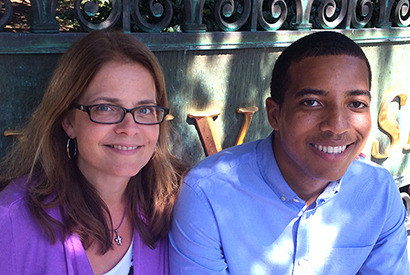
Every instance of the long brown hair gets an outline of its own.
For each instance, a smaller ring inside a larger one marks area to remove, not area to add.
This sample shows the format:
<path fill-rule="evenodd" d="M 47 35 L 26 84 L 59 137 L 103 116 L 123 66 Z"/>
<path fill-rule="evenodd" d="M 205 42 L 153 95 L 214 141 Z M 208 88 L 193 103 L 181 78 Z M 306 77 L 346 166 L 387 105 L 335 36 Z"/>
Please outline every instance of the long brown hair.
<path fill-rule="evenodd" d="M 27 199 L 32 214 L 53 243 L 61 233 L 64 238 L 67 234 L 78 233 L 86 249 L 95 240 L 100 245 L 102 255 L 112 246 L 112 221 L 107 207 L 93 187 L 80 172 L 74 161 L 68 158 L 66 148 L 68 137 L 61 125 L 62 120 L 71 110 L 71 104 L 84 92 L 95 75 L 105 63 L 115 60 L 140 63 L 152 74 L 156 88 L 156 99 L 159 106 L 168 106 L 164 78 L 159 64 L 155 56 L 145 45 L 129 34 L 107 31 L 94 31 L 75 42 L 63 55 L 40 104 L 23 132 L 24 138 L 15 144 L 2 163 L 3 175 L 1 180 L 4 185 L 17 178 L 28 175 L 27 185 Z M 151 247 L 169 231 L 171 213 L 175 198 L 178 192 L 181 178 L 186 166 L 170 153 L 169 121 L 164 121 L 160 126 L 160 132 L 155 155 L 139 173 L 130 179 L 127 188 L 127 192 L 134 223 L 145 243 Z M 63 219 L 61 223 L 48 215 L 45 209 L 59 206 Z M 108 215 L 111 224 L 107 224 L 106 219 Z"/>

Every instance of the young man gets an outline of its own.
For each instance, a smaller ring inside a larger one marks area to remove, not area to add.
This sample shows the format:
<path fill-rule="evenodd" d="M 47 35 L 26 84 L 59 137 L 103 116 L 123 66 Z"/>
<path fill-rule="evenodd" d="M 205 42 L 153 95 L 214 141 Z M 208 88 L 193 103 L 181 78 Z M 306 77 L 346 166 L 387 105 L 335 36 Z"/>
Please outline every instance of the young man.
<path fill-rule="evenodd" d="M 182 188 L 174 210 L 174 218 L 170 235 L 170 260 L 171 274 L 343 274 L 410 274 L 406 247 L 407 237 L 404 222 L 406 213 L 394 180 L 388 171 L 378 165 L 357 157 L 363 149 L 371 129 L 370 102 L 371 71 L 368 60 L 358 45 L 343 35 L 335 32 L 318 32 L 300 39 L 285 50 L 277 60 L 272 74 L 271 97 L 266 100 L 268 120 L 274 131 L 269 137 L 225 150 L 204 160 L 189 173 Z"/>

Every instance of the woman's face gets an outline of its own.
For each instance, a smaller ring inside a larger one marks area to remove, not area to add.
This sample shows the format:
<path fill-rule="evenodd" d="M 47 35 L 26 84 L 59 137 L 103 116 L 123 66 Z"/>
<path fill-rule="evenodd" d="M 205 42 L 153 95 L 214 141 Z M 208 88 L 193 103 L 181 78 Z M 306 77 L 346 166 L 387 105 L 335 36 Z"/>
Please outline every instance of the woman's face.
<path fill-rule="evenodd" d="M 91 183 L 101 181 L 122 179 L 127 182 L 131 176 L 136 175 L 147 163 L 153 155 L 159 135 L 159 125 L 143 125 L 135 123 L 132 114 L 127 113 L 122 122 L 115 124 L 101 124 L 92 122 L 86 112 L 76 109 L 74 113 L 66 117 L 63 122 L 63 127 L 68 135 L 77 140 L 77 163 L 80 170 Z M 84 105 L 104 104 L 113 104 L 129 109 L 145 105 L 157 105 L 155 82 L 149 71 L 139 63 L 126 63 L 119 61 L 111 61 L 104 65 L 96 75 L 77 103 Z"/>

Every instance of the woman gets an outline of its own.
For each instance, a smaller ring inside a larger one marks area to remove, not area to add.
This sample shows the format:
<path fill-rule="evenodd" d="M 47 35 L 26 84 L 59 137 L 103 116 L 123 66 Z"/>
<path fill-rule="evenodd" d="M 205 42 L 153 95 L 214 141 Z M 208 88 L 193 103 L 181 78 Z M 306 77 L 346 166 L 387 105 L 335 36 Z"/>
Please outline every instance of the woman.
<path fill-rule="evenodd" d="M 168 249 L 167 236 L 172 208 L 185 166 L 169 152 L 168 113 L 164 79 L 158 62 L 150 50 L 130 35 L 117 32 L 94 31 L 74 43 L 63 55 L 41 103 L 23 132 L 24 137 L 15 146 L 3 163 L 1 182 L 5 188 L 0 195 L 0 270 L 6 274 L 168 274 Z"/>

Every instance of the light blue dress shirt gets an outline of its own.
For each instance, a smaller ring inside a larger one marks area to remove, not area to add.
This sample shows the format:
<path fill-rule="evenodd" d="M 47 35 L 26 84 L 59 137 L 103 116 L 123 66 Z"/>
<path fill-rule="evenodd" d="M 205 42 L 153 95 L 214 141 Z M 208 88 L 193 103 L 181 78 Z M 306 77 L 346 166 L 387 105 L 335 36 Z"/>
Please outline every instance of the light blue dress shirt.
<path fill-rule="evenodd" d="M 406 247 L 407 243 L 407 236 L 404 224 L 406 213 L 396 185 L 390 173 L 380 166 L 365 160 L 354 160 L 341 180 L 330 184 L 310 207 L 291 190 L 281 175 L 273 154 L 272 145 L 272 135 L 265 139 L 230 148 L 207 158 L 197 165 L 187 176 L 180 192 L 173 214 L 173 220 L 170 236 L 170 266 L 171 274 L 231 274 L 235 275 L 294 274 L 306 275 L 311 274 L 340 275 L 357 274 L 392 274 L 405 275 L 410 274 Z"/>

